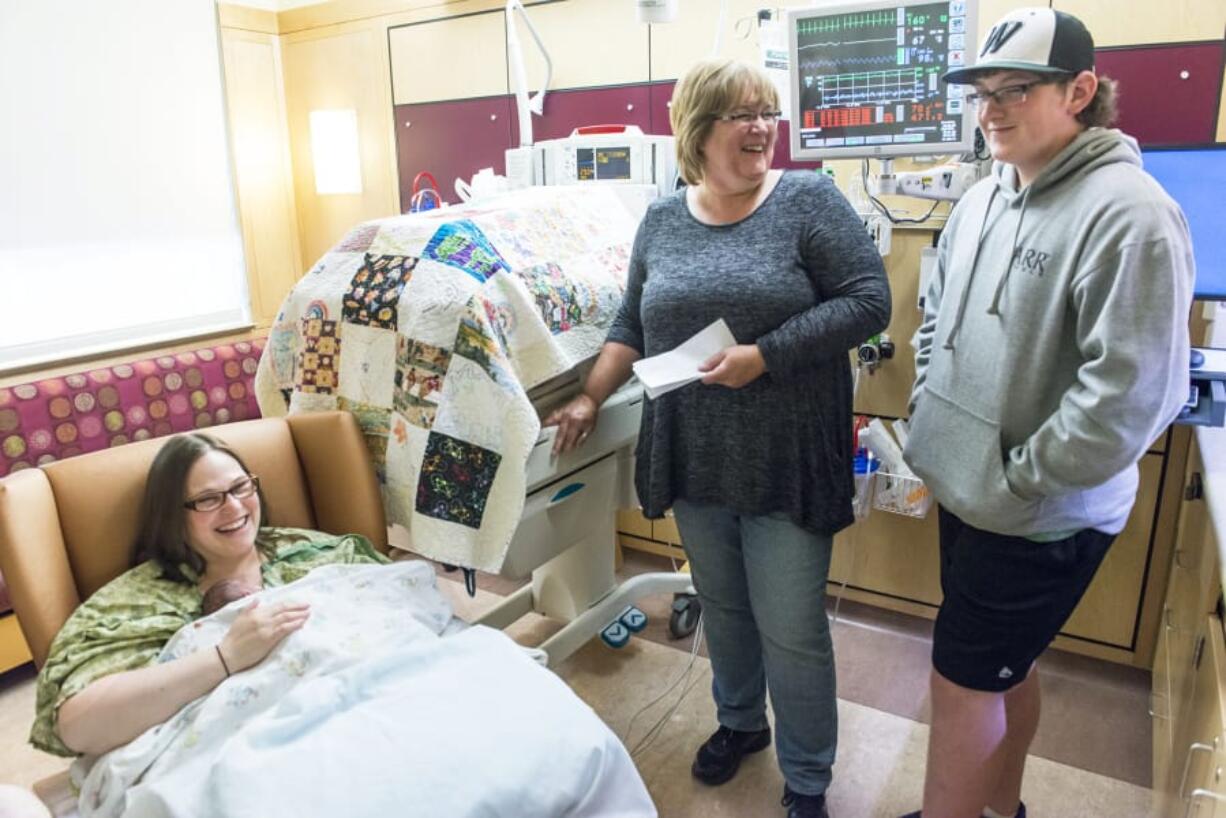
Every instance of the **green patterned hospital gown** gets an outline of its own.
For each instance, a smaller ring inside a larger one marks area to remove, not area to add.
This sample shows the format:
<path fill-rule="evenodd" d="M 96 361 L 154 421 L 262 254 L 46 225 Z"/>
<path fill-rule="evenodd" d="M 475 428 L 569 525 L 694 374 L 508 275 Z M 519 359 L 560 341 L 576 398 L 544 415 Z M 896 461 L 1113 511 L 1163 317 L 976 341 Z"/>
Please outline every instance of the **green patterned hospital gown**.
<path fill-rule="evenodd" d="M 159 566 L 146 561 L 109 582 L 75 610 L 53 641 L 37 682 L 36 717 L 29 737 L 32 744 L 45 751 L 64 756 L 76 755 L 61 742 L 55 724 L 61 704 L 99 678 L 115 673 L 143 668 L 154 663 L 163 647 L 181 627 L 201 616 L 202 596 L 197 584 L 163 580 Z M 264 528 L 259 532 L 259 543 L 269 556 L 262 567 L 264 587 L 282 586 L 297 580 L 319 566 L 338 563 L 387 563 L 388 559 L 376 551 L 367 539 L 359 535 L 338 536 L 300 529 Z M 188 578 L 194 575 L 187 566 L 180 567 Z"/>

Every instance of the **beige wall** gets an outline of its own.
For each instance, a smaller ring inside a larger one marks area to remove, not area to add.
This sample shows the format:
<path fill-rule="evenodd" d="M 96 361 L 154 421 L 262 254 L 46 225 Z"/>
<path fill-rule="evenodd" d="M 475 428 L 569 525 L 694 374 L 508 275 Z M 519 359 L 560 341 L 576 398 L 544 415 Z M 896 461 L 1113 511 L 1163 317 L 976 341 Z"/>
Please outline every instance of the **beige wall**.
<path fill-rule="evenodd" d="M 228 114 L 238 201 L 247 266 L 253 321 L 261 328 L 271 323 L 282 299 L 301 273 L 302 266 L 295 210 L 285 111 L 279 40 L 276 35 L 228 28 L 222 34 Z"/>
<path fill-rule="evenodd" d="M 294 187 L 303 263 L 310 266 L 351 228 L 362 221 L 396 214 L 395 167 L 391 117 L 392 110 L 385 35 L 373 26 L 357 23 L 283 36 L 288 124 L 294 172 Z M 322 195 L 316 194 L 310 144 L 309 117 L 311 110 L 355 108 L 359 127 L 362 180 L 362 193 L 345 195 Z"/>

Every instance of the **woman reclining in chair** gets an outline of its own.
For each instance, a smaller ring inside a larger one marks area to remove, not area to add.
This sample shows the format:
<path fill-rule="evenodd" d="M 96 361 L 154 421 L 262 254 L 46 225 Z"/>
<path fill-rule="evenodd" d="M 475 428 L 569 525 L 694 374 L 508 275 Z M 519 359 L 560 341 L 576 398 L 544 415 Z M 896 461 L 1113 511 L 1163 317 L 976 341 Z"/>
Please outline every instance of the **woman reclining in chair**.
<path fill-rule="evenodd" d="M 302 577 L 317 566 L 333 563 L 385 563 L 389 561 L 359 535 L 336 536 L 298 529 L 260 528 L 267 515 L 258 477 L 250 473 L 237 454 L 215 438 L 199 433 L 173 437 L 159 450 L 147 478 L 135 554 L 136 566 L 98 591 L 74 613 L 55 638 L 38 681 L 37 713 L 30 740 L 39 748 L 60 755 L 98 755 L 126 743 L 216 687 L 230 675 L 258 664 L 284 638 L 304 625 L 310 613 L 306 604 L 249 605 L 237 618 L 218 646 L 163 663 L 156 662 L 162 648 L 182 626 L 201 616 L 204 593 L 217 583 L 241 584 L 254 588 L 281 586 Z"/>
<path fill-rule="evenodd" d="M 340 814 L 348 818 L 510 816 L 647 818 L 657 813 L 623 744 L 571 690 L 500 631 L 454 623 L 450 604 L 435 584 L 434 568 L 421 560 L 390 563 L 365 538 L 259 526 L 267 516 L 258 481 L 232 450 L 210 437 L 196 434 L 171 438 L 156 456 L 147 480 L 135 567 L 103 587 L 75 611 L 54 640 L 39 678 L 33 744 L 52 753 L 84 755 L 73 766 L 82 818 L 114 818 L 134 814 L 164 818 L 215 818 L 255 814 L 270 818 Z M 210 587 L 233 602 L 204 617 Z"/>

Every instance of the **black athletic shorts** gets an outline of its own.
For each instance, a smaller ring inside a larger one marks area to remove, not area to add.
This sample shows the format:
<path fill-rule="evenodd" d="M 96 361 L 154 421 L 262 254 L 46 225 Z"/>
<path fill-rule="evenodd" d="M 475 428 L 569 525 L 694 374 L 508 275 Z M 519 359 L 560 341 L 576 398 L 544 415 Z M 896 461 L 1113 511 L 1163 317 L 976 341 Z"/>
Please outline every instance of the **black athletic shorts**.
<path fill-rule="evenodd" d="M 974 528 L 942 508 L 939 513 L 942 602 L 934 627 L 933 666 L 945 678 L 962 687 L 984 691 L 1002 692 L 1024 680 L 1033 662 L 1047 648 L 1080 601 L 1115 537 L 1090 528 L 1053 542 L 1037 542 L 1021 537 L 1001 535 Z"/>

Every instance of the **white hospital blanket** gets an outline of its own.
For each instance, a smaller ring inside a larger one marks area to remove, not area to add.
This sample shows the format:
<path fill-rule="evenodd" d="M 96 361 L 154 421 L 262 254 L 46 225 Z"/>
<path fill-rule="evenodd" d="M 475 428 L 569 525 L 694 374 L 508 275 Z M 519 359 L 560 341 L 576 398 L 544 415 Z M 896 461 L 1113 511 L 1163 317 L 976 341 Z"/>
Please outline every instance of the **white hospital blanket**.
<path fill-rule="evenodd" d="M 311 619 L 255 667 L 235 675 L 164 723 L 91 763 L 81 759 L 73 769 L 81 787 L 80 814 L 85 818 L 174 816 L 178 818 L 269 818 L 427 816 L 438 818 L 469 816 L 656 816 L 648 794 L 624 747 L 598 717 L 555 675 L 538 665 L 502 632 L 477 626 L 443 638 L 452 610 L 435 586 L 432 567 L 417 561 L 384 566 L 325 566 L 294 584 L 261 592 L 261 605 L 297 599 L 311 603 Z M 166 660 L 216 643 L 248 600 L 241 600 L 181 630 L 163 652 Z"/>

